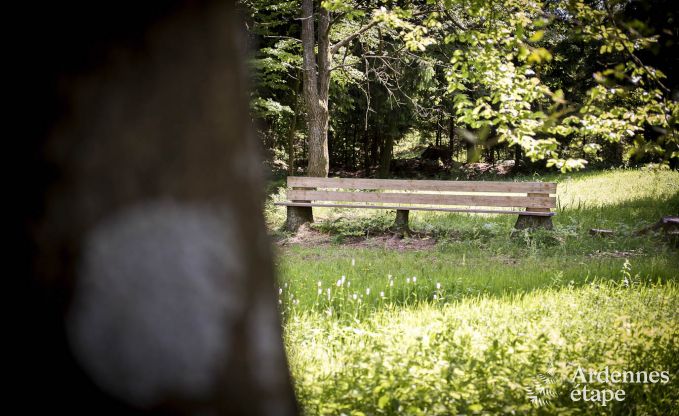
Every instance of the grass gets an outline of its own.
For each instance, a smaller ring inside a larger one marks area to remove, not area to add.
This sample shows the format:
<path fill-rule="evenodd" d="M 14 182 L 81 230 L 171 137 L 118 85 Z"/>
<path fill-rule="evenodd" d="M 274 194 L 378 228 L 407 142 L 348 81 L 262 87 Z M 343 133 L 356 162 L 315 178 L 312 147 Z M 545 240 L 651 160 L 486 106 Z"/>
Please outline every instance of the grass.
<path fill-rule="evenodd" d="M 620 284 L 594 282 L 586 286 L 542 289 L 526 294 L 495 297 L 471 297 L 441 305 L 423 302 L 403 307 L 390 304 L 352 323 L 335 319 L 310 311 L 300 311 L 289 318 L 285 328 L 287 349 L 298 396 L 307 414 L 378 414 L 439 415 L 485 413 L 490 414 L 672 414 L 679 392 L 676 381 L 667 385 L 623 385 L 627 400 L 606 406 L 591 403 L 570 401 L 569 394 L 575 384 L 569 381 L 577 367 L 615 371 L 650 369 L 667 370 L 675 378 L 679 367 L 676 356 L 679 333 L 676 326 L 679 297 L 675 283 L 661 285 L 645 284 L 630 288 Z M 539 408 L 527 399 L 527 389 L 539 383 L 538 374 L 554 374 L 553 390 L 557 393 Z M 596 382 L 593 387 L 607 387 Z"/>
<path fill-rule="evenodd" d="M 402 251 L 331 244 L 318 247 L 296 246 L 280 248 L 277 263 L 285 338 L 295 387 L 305 415 L 491 414 L 677 414 L 679 337 L 678 252 L 659 235 L 634 236 L 634 230 L 657 221 L 660 216 L 679 213 L 679 172 L 617 170 L 536 178 L 559 183 L 559 207 L 554 232 L 535 232 L 509 238 L 515 217 L 411 212 L 411 227 L 438 239 L 432 250 Z M 568 395 L 575 387 L 569 380 L 578 365 L 595 370 L 671 371 L 671 384 L 617 384 L 626 391 L 626 400 L 602 406 L 591 402 L 573 402 Z M 315 210 L 319 230 L 332 234 L 338 244 L 348 237 L 379 233 L 393 222 L 393 213 L 364 210 L 327 210 Z M 280 225 L 285 211 L 268 206 L 267 218 L 273 230 Z M 593 238 L 586 233 L 589 228 L 611 228 L 617 232 L 613 238 Z M 535 394 L 544 375 L 551 373 L 549 395 Z M 527 389 L 532 389 L 535 404 L 531 402 Z"/>

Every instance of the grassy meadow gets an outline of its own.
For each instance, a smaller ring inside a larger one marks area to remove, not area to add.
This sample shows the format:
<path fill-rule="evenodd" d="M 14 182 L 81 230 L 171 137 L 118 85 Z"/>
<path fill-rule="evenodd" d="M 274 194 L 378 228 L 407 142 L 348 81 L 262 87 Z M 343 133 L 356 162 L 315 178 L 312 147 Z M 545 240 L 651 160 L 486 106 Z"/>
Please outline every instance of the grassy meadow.
<path fill-rule="evenodd" d="M 278 230 L 285 219 L 285 209 L 270 204 L 283 196 L 274 188 L 266 214 L 272 233 L 281 241 L 277 247 L 280 310 L 283 317 L 285 341 L 297 395 L 305 415 L 600 414 L 679 414 L 679 251 L 659 234 L 635 235 L 633 231 L 657 221 L 662 215 L 679 214 L 679 173 L 666 171 L 617 170 L 513 179 L 558 181 L 558 208 L 553 232 L 525 232 L 510 238 L 515 216 L 411 212 L 411 227 L 420 234 L 413 239 L 433 241 L 420 249 L 393 249 L 384 244 L 360 245 L 383 234 L 393 221 L 394 211 L 315 209 L 314 233 L 327 237 L 321 242 L 284 243 L 287 236 Z M 570 393 L 579 386 L 572 378 L 577 367 L 599 371 L 669 371 L 670 383 L 610 384 L 595 382 L 586 386 L 595 390 L 625 389 L 625 400 L 606 403 L 570 399 Z M 608 228 L 617 232 L 611 238 L 591 237 L 589 228 Z"/>

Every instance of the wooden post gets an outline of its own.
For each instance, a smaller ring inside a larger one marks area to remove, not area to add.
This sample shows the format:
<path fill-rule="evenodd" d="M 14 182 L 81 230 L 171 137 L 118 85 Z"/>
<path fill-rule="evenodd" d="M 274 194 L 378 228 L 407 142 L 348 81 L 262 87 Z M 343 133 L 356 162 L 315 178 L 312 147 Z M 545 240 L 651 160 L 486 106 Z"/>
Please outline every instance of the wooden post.
<path fill-rule="evenodd" d="M 393 228 L 395 233 L 405 236 L 409 235 L 411 232 L 408 225 L 409 210 L 405 210 L 397 209 L 395 222 Z"/>
<path fill-rule="evenodd" d="M 529 229 L 535 229 L 540 228 L 548 230 L 553 230 L 553 225 L 551 216 L 519 215 L 516 223 L 514 227 L 516 230 Z M 525 210 L 535 212 L 550 212 L 550 208 L 537 208 L 527 207 Z M 549 197 L 549 193 L 528 193 L 527 197 Z"/>

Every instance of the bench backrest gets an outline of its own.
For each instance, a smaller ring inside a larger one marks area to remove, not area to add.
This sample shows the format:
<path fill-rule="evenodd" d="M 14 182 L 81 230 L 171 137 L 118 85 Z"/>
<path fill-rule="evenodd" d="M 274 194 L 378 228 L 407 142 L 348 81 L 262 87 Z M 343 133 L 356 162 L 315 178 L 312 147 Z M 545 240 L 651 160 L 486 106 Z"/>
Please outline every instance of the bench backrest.
<path fill-rule="evenodd" d="M 319 201 L 410 204 L 467 206 L 481 207 L 522 207 L 538 212 L 547 212 L 556 206 L 556 198 L 549 195 L 556 194 L 557 183 L 537 182 L 462 181 L 422 180 L 338 178 L 301 177 L 292 176 L 287 178 L 287 198 L 291 201 Z M 379 192 L 354 192 L 356 191 L 381 191 Z"/>

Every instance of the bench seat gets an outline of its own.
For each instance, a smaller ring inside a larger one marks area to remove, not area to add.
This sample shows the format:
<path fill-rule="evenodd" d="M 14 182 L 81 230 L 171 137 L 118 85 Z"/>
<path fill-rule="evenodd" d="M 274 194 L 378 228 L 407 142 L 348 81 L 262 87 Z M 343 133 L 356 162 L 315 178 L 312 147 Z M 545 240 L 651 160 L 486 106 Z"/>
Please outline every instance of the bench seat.
<path fill-rule="evenodd" d="M 536 212 L 530 211 L 508 210 L 477 209 L 469 208 L 456 208 L 434 207 L 408 206 L 398 205 L 400 206 L 380 205 L 337 204 L 311 203 L 287 202 L 277 202 L 273 205 L 283 206 L 304 207 L 348 208 L 382 209 L 389 210 L 403 210 L 426 211 L 440 211 L 447 212 L 470 213 L 499 214 L 528 215 L 549 217 L 557 214 L 553 212 Z"/>
<path fill-rule="evenodd" d="M 397 218 L 395 226 L 407 229 L 408 214 L 409 210 L 519 215 L 516 228 L 540 227 L 551 228 L 551 216 L 556 214 L 550 210 L 556 206 L 556 183 L 544 182 L 461 181 L 380 179 L 302 177 L 291 176 L 287 178 L 287 201 L 274 203 L 279 206 L 288 206 L 288 229 L 294 230 L 303 222 L 313 221 L 312 207 L 381 209 L 396 210 Z"/>

